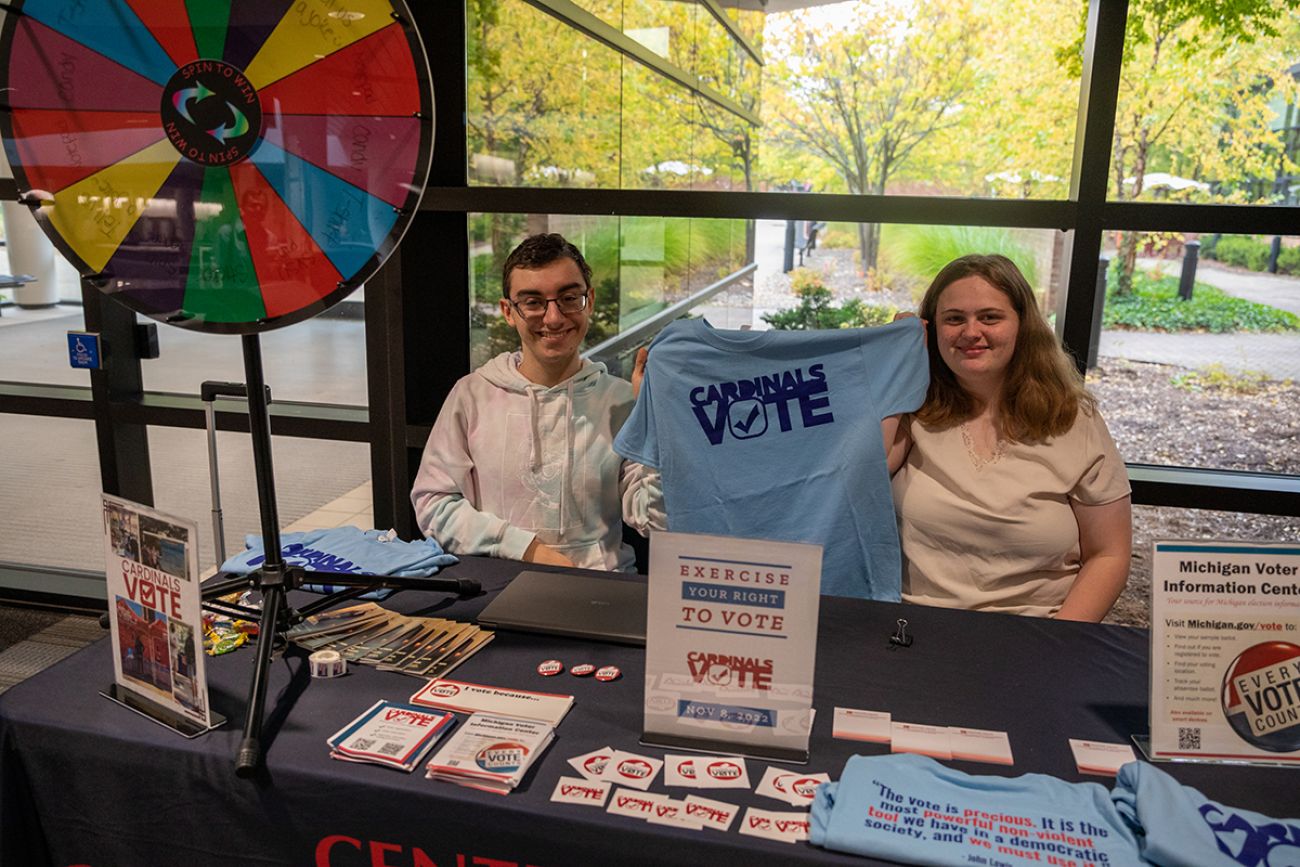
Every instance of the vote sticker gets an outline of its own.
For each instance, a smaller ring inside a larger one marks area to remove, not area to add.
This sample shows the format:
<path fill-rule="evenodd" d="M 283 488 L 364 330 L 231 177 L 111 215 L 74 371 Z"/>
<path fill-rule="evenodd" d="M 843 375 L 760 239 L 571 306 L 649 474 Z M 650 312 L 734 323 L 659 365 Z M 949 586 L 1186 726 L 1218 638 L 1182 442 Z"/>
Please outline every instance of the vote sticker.
<path fill-rule="evenodd" d="M 590 664 L 581 664 L 573 666 L 570 670 L 570 673 L 574 676 L 581 677 L 585 677 L 593 674 L 596 670 L 595 666 Z"/>
<path fill-rule="evenodd" d="M 1248 743 L 1258 748 L 1273 752 L 1290 752 L 1300 749 L 1300 646 L 1287 642 L 1273 641 L 1253 645 L 1242 652 L 1226 670 L 1222 690 L 1222 706 L 1226 718 L 1235 732 Z"/>
<path fill-rule="evenodd" d="M 527 758 L 529 752 L 528 747 L 520 743 L 504 741 L 495 743 L 482 749 L 475 755 L 474 760 L 478 767 L 484 771 L 491 773 L 504 774 L 512 774 L 519 770 Z"/>
<path fill-rule="evenodd" d="M 656 770 L 654 766 L 644 759 L 637 757 L 632 757 L 619 762 L 616 768 L 616 772 L 619 776 L 631 780 L 645 780 L 653 776 Z"/>
<path fill-rule="evenodd" d="M 620 669 L 614 666 L 604 666 L 595 672 L 595 679 L 599 681 L 606 682 L 612 681 L 618 679 L 621 675 Z"/>
<path fill-rule="evenodd" d="M 740 779 L 744 773 L 744 769 L 736 762 L 728 760 L 720 760 L 709 763 L 705 768 L 705 775 L 707 779 L 718 781 L 734 781 Z"/>
<path fill-rule="evenodd" d="M 537 669 L 538 674 L 547 677 L 556 676 L 564 670 L 564 666 L 561 660 L 552 659 L 541 662 Z"/>
<path fill-rule="evenodd" d="M 809 801 L 813 800 L 817 789 L 824 781 L 813 777 L 799 777 L 788 783 L 785 788 L 793 798 L 798 798 Z M 776 784 L 779 789 L 783 786 L 779 778 Z"/>

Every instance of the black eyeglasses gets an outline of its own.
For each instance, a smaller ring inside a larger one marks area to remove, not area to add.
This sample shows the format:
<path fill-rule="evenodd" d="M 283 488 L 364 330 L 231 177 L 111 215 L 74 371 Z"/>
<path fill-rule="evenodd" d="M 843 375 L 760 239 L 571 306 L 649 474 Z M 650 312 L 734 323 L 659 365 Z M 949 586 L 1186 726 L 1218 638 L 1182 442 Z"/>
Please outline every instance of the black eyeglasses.
<path fill-rule="evenodd" d="M 544 317 L 550 304 L 554 303 L 562 314 L 574 314 L 580 312 L 586 308 L 588 301 L 588 294 L 584 292 L 567 292 L 556 298 L 549 299 L 533 296 L 527 297 L 519 301 L 510 300 L 511 305 L 525 318 L 534 319 Z"/>

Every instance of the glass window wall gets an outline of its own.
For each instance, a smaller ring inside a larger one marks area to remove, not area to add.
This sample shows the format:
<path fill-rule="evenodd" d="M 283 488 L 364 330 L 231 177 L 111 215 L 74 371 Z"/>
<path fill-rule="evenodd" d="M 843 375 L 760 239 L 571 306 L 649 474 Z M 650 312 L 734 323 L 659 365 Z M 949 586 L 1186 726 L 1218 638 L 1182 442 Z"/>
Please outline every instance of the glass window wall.
<path fill-rule="evenodd" d="M 1129 271 L 1123 259 L 1124 237 L 1107 251 L 1107 294 L 1100 336 L 1098 366 L 1089 376 L 1125 460 L 1159 465 L 1300 474 L 1300 344 L 1300 237 L 1128 233 L 1136 253 Z"/>
<path fill-rule="evenodd" d="M 746 253 L 750 221 L 661 218 L 548 215 L 471 214 L 473 274 L 471 292 L 471 367 L 477 367 L 495 354 L 519 348 L 517 335 L 500 314 L 501 268 L 511 249 L 528 234 L 557 231 L 581 249 L 592 269 L 596 303 L 585 345 L 587 351 L 620 334 L 634 329 L 671 305 L 737 279 L 749 258 Z"/>
<path fill-rule="evenodd" d="M 1295 47 L 1300 37 L 1300 19 L 1286 3 L 1276 2 L 1211 9 L 1188 4 L 1169 10 L 1137 4 L 1130 7 L 1116 118 L 1109 198 L 1119 200 L 1295 205 L 1300 199 L 1300 176 L 1297 172 L 1300 89 L 1300 74 Z"/>
<path fill-rule="evenodd" d="M 1133 511 L 1133 553 L 1128 585 L 1105 622 L 1145 627 L 1149 625 L 1149 608 L 1153 546 L 1155 542 L 1189 540 L 1232 540 L 1236 542 L 1291 542 L 1300 536 L 1300 519 L 1210 510 L 1146 506 L 1134 506 Z"/>
<path fill-rule="evenodd" d="M 757 127 L 706 96 L 584 34 L 559 17 L 519 0 L 470 7 L 467 34 L 467 134 L 469 183 L 498 186 L 552 186 L 639 189 L 695 189 L 728 190 L 752 188 L 757 152 Z M 698 76 L 705 88 L 752 111 L 758 106 L 759 66 L 711 14 L 695 3 L 628 0 L 620 4 L 587 4 L 583 7 L 688 76 Z"/>

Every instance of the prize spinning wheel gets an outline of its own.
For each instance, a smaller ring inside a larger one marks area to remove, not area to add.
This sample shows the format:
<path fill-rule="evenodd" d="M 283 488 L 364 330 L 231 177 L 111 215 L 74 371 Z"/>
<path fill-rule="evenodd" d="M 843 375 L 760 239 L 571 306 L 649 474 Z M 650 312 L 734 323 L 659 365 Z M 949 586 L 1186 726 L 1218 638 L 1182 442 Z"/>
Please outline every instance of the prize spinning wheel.
<path fill-rule="evenodd" d="M 372 274 L 395 248 L 416 209 L 427 177 L 433 137 L 432 91 L 425 56 L 403 0 L 16 0 L 9 7 L 0 38 L 0 84 L 5 104 L 0 129 L 20 194 L 61 252 L 103 291 L 153 319 L 208 332 L 251 334 L 301 321 L 330 307 Z"/>

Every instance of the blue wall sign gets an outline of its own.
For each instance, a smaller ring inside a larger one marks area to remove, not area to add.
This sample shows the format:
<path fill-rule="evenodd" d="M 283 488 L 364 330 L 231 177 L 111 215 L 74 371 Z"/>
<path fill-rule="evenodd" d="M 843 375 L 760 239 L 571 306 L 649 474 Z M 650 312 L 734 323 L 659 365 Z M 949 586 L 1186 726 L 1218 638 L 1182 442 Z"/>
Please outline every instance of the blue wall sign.
<path fill-rule="evenodd" d="M 100 337 L 98 333 L 68 331 L 67 336 L 70 363 L 73 368 L 90 369 L 101 369 Z"/>

